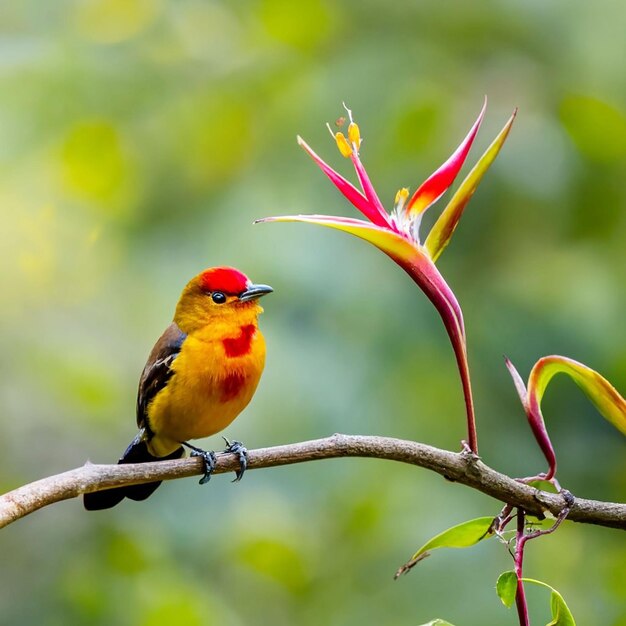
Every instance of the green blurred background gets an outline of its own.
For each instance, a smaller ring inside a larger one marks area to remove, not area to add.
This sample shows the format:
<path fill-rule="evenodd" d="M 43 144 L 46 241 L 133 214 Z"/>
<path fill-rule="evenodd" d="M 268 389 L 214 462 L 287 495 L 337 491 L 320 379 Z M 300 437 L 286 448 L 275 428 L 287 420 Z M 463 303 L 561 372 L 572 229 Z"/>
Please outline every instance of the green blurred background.
<path fill-rule="evenodd" d="M 153 342 L 168 323 L 183 283 L 205 266 L 231 264 L 275 288 L 261 323 L 269 345 L 266 372 L 253 403 L 226 433 L 254 448 L 343 432 L 406 437 L 457 450 L 464 431 L 463 403 L 451 348 L 434 309 L 403 272 L 376 250 L 347 236 L 302 225 L 251 225 L 254 218 L 292 212 L 355 215 L 295 142 L 297 132 L 346 175 L 352 175 L 323 128 L 342 114 L 342 99 L 353 108 L 365 139 L 362 155 L 383 200 L 390 204 L 399 186 L 415 187 L 457 146 L 489 95 L 488 114 L 469 162 L 475 161 L 517 105 L 521 110 L 508 142 L 476 194 L 449 249 L 438 263 L 465 310 L 482 456 L 491 465 L 514 476 L 544 469 L 501 356 L 506 352 L 525 376 L 536 359 L 544 354 L 563 353 L 597 368 L 623 392 L 626 388 L 625 278 L 626 274 L 626 8 L 621 0 L 490 0 L 479 2 L 332 0 L 99 0 L 78 2 L 32 0 L 0 4 L 1 377 L 0 484 L 3 490 L 85 463 L 115 461 L 133 435 L 136 382 Z M 1 531 L 0 624 L 76 625 L 416 625 L 439 615 L 460 626 L 518 623 L 494 595 L 495 579 L 512 561 L 495 540 L 470 550 L 436 554 L 396 583 L 393 571 L 428 537 L 467 518 L 497 513 L 499 503 L 423 470 L 382 461 L 348 459 L 252 472 L 237 486 L 221 476 L 202 489 L 194 478 L 166 484 L 145 504 L 126 503 L 108 512 L 87 515 L 78 499 L 50 507 Z M 528 546 L 526 571 L 561 590 L 581 624 L 626 625 L 626 545 L 620 532 L 567 523 L 557 534 Z M 577 495 L 623 501 L 626 491 L 625 442 L 567 379 L 554 381 L 543 405 L 559 458 L 561 482 Z M 534 588 L 528 593 L 535 623 L 547 623 L 547 596 Z"/>

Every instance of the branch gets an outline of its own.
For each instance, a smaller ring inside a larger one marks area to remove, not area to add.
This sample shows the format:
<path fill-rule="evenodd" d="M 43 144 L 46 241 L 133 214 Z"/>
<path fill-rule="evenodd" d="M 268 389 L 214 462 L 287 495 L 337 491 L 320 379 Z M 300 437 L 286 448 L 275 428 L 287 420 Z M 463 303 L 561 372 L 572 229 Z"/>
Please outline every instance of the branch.
<path fill-rule="evenodd" d="M 384 437 L 335 434 L 327 438 L 249 451 L 248 469 L 257 469 L 323 459 L 345 457 L 366 457 L 398 461 L 432 470 L 449 480 L 474 488 L 498 500 L 522 509 L 533 515 L 551 514 L 556 517 L 568 505 L 561 495 L 541 491 L 517 481 L 492 469 L 470 454 L 447 451 L 416 442 Z M 0 496 L 0 528 L 49 504 L 106 488 L 187 477 L 203 473 L 202 459 L 197 458 L 183 459 L 140 464 L 112 465 L 96 465 L 88 462 L 82 467 L 28 484 Z M 626 529 L 626 504 L 595 501 L 576 498 L 570 510 L 567 520 L 621 529 Z M 219 454 L 214 474 L 235 471 L 239 466 L 236 454 Z"/>

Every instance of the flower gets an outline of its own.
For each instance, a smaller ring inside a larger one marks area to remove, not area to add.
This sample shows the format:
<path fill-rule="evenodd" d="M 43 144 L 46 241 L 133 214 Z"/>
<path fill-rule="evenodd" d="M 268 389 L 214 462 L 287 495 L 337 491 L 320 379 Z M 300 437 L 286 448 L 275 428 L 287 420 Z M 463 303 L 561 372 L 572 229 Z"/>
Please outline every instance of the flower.
<path fill-rule="evenodd" d="M 512 377 L 534 435 L 549 465 L 548 472 L 525 480 L 548 480 L 558 485 L 554 479 L 557 467 L 556 456 L 546 428 L 541 409 L 541 401 L 546 388 L 551 379 L 558 373 L 564 373 L 570 376 L 583 391 L 605 418 L 626 435 L 626 401 L 608 381 L 597 372 L 583 364 L 564 356 L 553 355 L 543 357 L 537 361 L 530 372 L 527 389 L 520 375 L 509 359 L 505 357 L 506 364 Z"/>
<path fill-rule="evenodd" d="M 403 188 L 397 192 L 392 212 L 388 213 L 380 200 L 360 159 L 361 132 L 352 115 L 352 111 L 345 106 L 349 120 L 348 133 L 330 131 L 341 154 L 352 161 L 360 186 L 360 190 L 322 160 L 302 138 L 298 136 L 298 143 L 310 156 L 347 200 L 369 220 L 321 215 L 298 215 L 264 218 L 256 222 L 302 222 L 320 225 L 346 232 L 369 242 L 385 253 L 406 271 L 431 301 L 441 316 L 453 347 L 462 383 L 467 415 L 467 446 L 474 453 L 478 452 L 474 410 L 467 356 L 465 331 L 462 312 L 454 294 L 434 264 L 449 242 L 464 209 L 483 176 L 496 157 L 508 135 L 515 116 L 515 111 L 502 130 L 467 176 L 437 220 L 423 243 L 420 238 L 420 224 L 425 211 L 435 203 L 452 184 L 464 163 L 480 127 L 486 108 L 486 99 L 482 110 L 466 137 L 450 157 L 409 197 L 409 189 Z"/>

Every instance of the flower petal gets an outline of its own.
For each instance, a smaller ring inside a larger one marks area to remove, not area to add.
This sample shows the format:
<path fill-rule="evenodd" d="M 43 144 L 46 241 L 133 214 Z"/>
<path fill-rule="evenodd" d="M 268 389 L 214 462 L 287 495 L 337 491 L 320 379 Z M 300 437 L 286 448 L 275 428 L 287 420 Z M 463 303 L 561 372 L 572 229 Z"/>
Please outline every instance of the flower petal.
<path fill-rule="evenodd" d="M 443 195 L 453 182 L 462 167 L 472 145 L 482 121 L 486 108 L 487 98 L 476 121 L 465 138 L 448 160 L 425 181 L 416 191 L 406 206 L 406 214 L 411 217 L 415 217 L 424 211 Z"/>
<path fill-rule="evenodd" d="M 483 177 L 497 156 L 509 133 L 517 112 L 516 109 L 507 123 L 465 179 L 433 226 L 424 244 L 434 262 L 435 262 L 448 244 L 465 208 Z"/>
<path fill-rule="evenodd" d="M 259 219 L 254 223 L 275 222 L 300 222 L 321 225 L 348 233 L 369 242 L 389 256 L 407 272 L 433 302 L 439 311 L 444 310 L 446 318 L 450 318 L 450 324 L 457 328 L 457 332 L 464 336 L 463 320 L 460 307 L 449 287 L 435 266 L 422 248 L 415 245 L 404 236 L 396 232 L 356 219 L 322 215 L 292 215 Z"/>
<path fill-rule="evenodd" d="M 385 226 L 392 227 L 391 223 L 382 203 L 379 198 L 359 157 L 358 151 L 354 150 L 350 158 L 351 158 L 364 193 L 370 204 L 377 212 L 381 219 L 379 220 L 370 218 L 374 223 Z"/>
<path fill-rule="evenodd" d="M 529 402 L 533 402 L 539 407 L 545 388 L 554 375 L 558 373 L 564 373 L 570 376 L 583 391 L 603 416 L 626 436 L 626 401 L 610 383 L 597 372 L 581 363 L 563 356 L 553 355 L 541 358 L 533 368 L 530 375 L 528 388 Z"/>
<path fill-rule="evenodd" d="M 275 222 L 298 222 L 314 224 L 328 227 L 348 233 L 365 240 L 374 245 L 397 261 L 401 260 L 406 263 L 424 260 L 429 261 L 425 254 L 419 250 L 403 236 L 387 228 L 380 227 L 363 220 L 323 215 L 294 215 L 290 216 L 270 217 L 257 220 L 254 223 Z"/>
<path fill-rule="evenodd" d="M 346 179 L 337 172 L 318 156 L 308 144 L 298 135 L 297 142 L 309 155 L 350 203 L 375 224 L 382 226 L 390 225 L 385 215 L 383 218 L 378 208 L 374 207 L 368 199 L 355 187 Z"/>

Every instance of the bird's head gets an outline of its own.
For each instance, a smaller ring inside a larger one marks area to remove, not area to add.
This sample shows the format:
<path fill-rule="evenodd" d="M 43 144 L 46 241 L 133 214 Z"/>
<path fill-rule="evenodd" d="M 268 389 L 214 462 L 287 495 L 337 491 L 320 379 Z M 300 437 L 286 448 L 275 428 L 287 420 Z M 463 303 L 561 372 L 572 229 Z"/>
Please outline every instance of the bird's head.
<path fill-rule="evenodd" d="M 214 267 L 203 271 L 192 279 L 184 288 L 177 306 L 174 320 L 183 332 L 189 333 L 208 324 L 220 321 L 226 324 L 239 324 L 244 319 L 256 318 L 263 310 L 257 301 L 260 297 L 274 291 L 270 286 L 262 284 L 253 284 L 245 274 L 232 267 Z"/>

